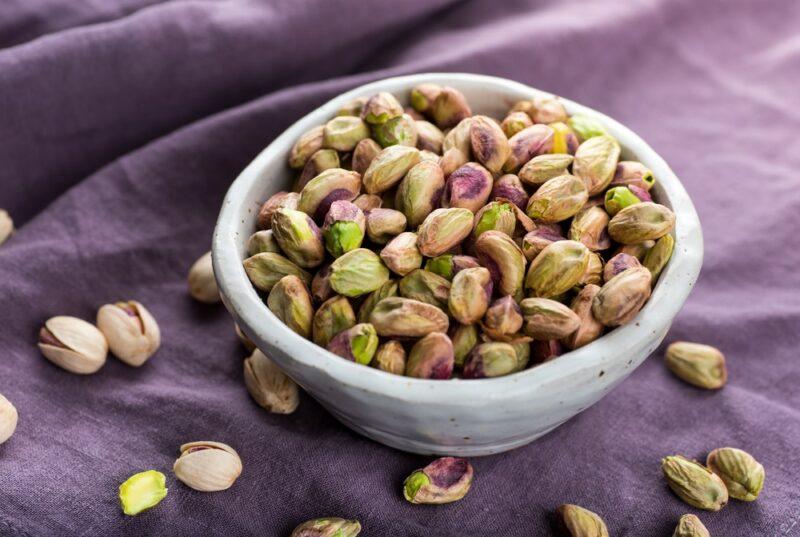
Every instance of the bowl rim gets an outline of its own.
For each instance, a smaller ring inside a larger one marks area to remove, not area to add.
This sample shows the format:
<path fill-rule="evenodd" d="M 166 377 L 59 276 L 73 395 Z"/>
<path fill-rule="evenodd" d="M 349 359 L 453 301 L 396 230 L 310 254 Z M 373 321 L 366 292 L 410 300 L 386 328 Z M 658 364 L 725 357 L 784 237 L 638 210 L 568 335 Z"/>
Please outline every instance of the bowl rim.
<path fill-rule="evenodd" d="M 610 366 L 613 361 L 626 359 L 626 353 L 617 350 L 643 346 L 671 323 L 690 292 L 699 274 L 703 255 L 703 238 L 698 215 L 683 185 L 661 156 L 633 131 L 610 117 L 584 105 L 559 97 L 570 114 L 585 114 L 599 120 L 620 143 L 624 153 L 632 153 L 652 170 L 671 207 L 676 214 L 675 243 L 672 257 L 662 272 L 649 300 L 631 323 L 617 328 L 585 346 L 565 353 L 558 358 L 507 376 L 483 379 L 451 379 L 447 381 L 412 378 L 393 374 L 345 360 L 297 334 L 277 319 L 259 296 L 246 275 L 235 242 L 245 209 L 244 199 L 257 182 L 262 180 L 261 171 L 274 159 L 282 159 L 301 134 L 333 117 L 341 106 L 352 99 L 381 91 L 398 92 L 424 82 L 455 86 L 480 85 L 493 92 L 504 93 L 515 92 L 531 96 L 553 96 L 549 93 L 512 80 L 479 74 L 430 72 L 386 78 L 361 85 L 331 99 L 299 119 L 277 137 L 239 174 L 226 193 L 213 235 L 212 252 L 214 272 L 225 304 L 243 331 L 257 343 L 262 342 L 277 348 L 291 360 L 318 371 L 340 384 L 386 397 L 434 402 L 456 398 L 461 403 L 471 401 L 481 405 L 495 399 L 508 399 L 530 391 L 532 387 L 553 382 L 586 369 Z M 282 356 L 273 356 L 280 366 L 283 360 Z"/>

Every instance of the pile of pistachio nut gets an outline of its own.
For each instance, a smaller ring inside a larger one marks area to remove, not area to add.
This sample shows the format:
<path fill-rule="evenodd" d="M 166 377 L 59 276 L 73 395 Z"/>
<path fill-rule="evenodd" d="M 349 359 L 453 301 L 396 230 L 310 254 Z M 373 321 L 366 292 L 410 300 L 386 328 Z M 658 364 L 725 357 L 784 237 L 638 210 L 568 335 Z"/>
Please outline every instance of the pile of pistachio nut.
<path fill-rule="evenodd" d="M 454 88 L 425 84 L 412 88 L 406 109 L 394 95 L 384 92 L 349 102 L 335 117 L 303 134 L 291 149 L 287 165 L 297 172 L 293 190 L 275 193 L 261 207 L 243 266 L 251 282 L 265 297 L 269 309 L 293 331 L 344 358 L 396 374 L 432 379 L 495 377 L 510 374 L 592 342 L 607 330 L 630 322 L 648 300 L 656 280 L 672 254 L 675 213 L 651 199 L 654 174 L 640 162 L 620 160 L 621 145 L 592 117 L 568 114 L 558 98 L 540 97 L 516 103 L 502 120 L 473 113 L 464 95 Z"/>

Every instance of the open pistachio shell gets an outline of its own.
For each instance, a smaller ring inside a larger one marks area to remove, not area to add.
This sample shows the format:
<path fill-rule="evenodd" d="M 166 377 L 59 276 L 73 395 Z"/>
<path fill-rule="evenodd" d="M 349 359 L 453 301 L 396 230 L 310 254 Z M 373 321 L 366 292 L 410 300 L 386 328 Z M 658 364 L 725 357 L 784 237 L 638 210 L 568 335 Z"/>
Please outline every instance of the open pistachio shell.
<path fill-rule="evenodd" d="M 226 444 L 209 441 L 199 441 L 185 444 L 180 447 L 181 454 L 174 464 L 173 471 L 177 478 L 192 489 L 204 492 L 222 491 L 231 487 L 242 471 L 242 462 L 235 450 Z"/>
<path fill-rule="evenodd" d="M 74 317 L 64 316 L 56 316 L 46 321 L 40 332 L 38 345 L 40 350 L 45 357 L 56 365 L 70 372 L 78 374 L 92 374 L 99 370 L 105 363 L 108 350 L 108 345 L 103 333 L 90 323 Z"/>

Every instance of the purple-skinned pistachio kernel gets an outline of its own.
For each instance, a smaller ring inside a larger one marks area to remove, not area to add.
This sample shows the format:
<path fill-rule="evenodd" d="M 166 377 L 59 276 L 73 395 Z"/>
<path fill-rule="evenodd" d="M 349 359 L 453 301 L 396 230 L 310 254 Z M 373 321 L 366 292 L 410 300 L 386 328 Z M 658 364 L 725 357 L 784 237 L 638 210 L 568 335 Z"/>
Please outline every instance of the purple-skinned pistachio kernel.
<path fill-rule="evenodd" d="M 446 334 L 439 332 L 434 332 L 427 335 L 415 343 L 410 352 L 408 357 L 405 374 L 411 377 L 427 379 L 442 380 L 450 378 L 454 367 L 454 352 L 452 342 Z"/>
<path fill-rule="evenodd" d="M 390 119 L 402 115 L 404 110 L 394 95 L 387 92 L 380 92 L 368 98 L 361 112 L 361 118 L 368 123 L 372 125 L 379 125 L 384 123 Z"/>
<path fill-rule="evenodd" d="M 513 111 L 508 114 L 501 123 L 501 128 L 508 138 L 510 138 L 517 133 L 524 129 L 533 125 L 533 122 L 527 113 L 520 111 Z"/>
<path fill-rule="evenodd" d="M 272 223 L 273 236 L 282 250 L 290 260 L 300 267 L 309 268 L 318 266 L 324 259 L 325 251 L 322 239 L 322 233 L 315 223 L 306 213 L 296 210 L 282 208 L 277 210 L 273 216 Z"/>
<path fill-rule="evenodd" d="M 524 254 L 528 261 L 532 260 L 547 246 L 558 241 L 565 240 L 560 227 L 558 224 L 536 224 L 536 228 L 526 234 L 523 238 L 521 247 Z"/>
<path fill-rule="evenodd" d="M 283 208 L 296 209 L 300 196 L 298 193 L 281 191 L 273 195 L 261 205 L 257 218 L 257 228 L 260 230 L 267 230 L 271 228 L 273 216 L 278 209 Z"/>
<path fill-rule="evenodd" d="M 464 95 L 459 91 L 451 87 L 442 87 L 432 104 L 430 110 L 431 116 L 438 127 L 442 129 L 450 128 L 455 126 L 462 120 L 472 115 L 471 110 Z"/>
<path fill-rule="evenodd" d="M 510 296 L 506 296 L 494 301 L 490 306 L 485 314 L 483 323 L 488 330 L 501 334 L 513 334 L 519 331 L 522 327 L 523 322 L 522 311 L 516 301 Z"/>
<path fill-rule="evenodd" d="M 531 355 L 531 362 L 536 364 L 546 362 L 554 359 L 563 354 L 564 350 L 562 344 L 557 340 L 545 340 L 541 341 L 534 341 L 530 343 Z"/>
<path fill-rule="evenodd" d="M 475 243 L 475 249 L 479 262 L 490 271 L 496 289 L 502 294 L 516 297 L 522 290 L 525 271 L 526 259 L 520 248 L 511 237 L 499 231 L 490 230 L 482 233 Z"/>
<path fill-rule="evenodd" d="M 524 211 L 528 203 L 529 197 L 519 177 L 513 174 L 505 174 L 495 180 L 491 194 L 492 200 L 505 199 L 510 201 Z"/>
<path fill-rule="evenodd" d="M 507 375 L 517 371 L 519 362 L 514 348 L 511 344 L 502 342 L 486 342 L 476 346 L 465 360 L 463 370 L 463 378 L 468 379 L 490 378 Z"/>
<path fill-rule="evenodd" d="M 492 173 L 496 174 L 500 172 L 510 153 L 510 147 L 507 137 L 498 124 L 490 117 L 477 115 L 472 118 L 470 129 L 470 137 L 472 153 L 477 161 Z"/>
<path fill-rule="evenodd" d="M 639 162 L 633 161 L 620 161 L 617 164 L 613 178 L 611 182 L 611 186 L 628 186 L 632 184 L 649 191 L 655 182 L 655 179 L 651 170 Z"/>
<path fill-rule="evenodd" d="M 636 184 L 629 184 L 627 187 L 640 201 L 645 202 L 652 202 L 652 197 L 649 192 L 649 191 Z"/>
<path fill-rule="evenodd" d="M 341 200 L 351 201 L 359 194 L 361 187 L 361 176 L 356 172 L 349 171 L 339 168 L 333 168 L 324 171 L 308 182 L 300 193 L 297 209 L 308 214 L 318 222 L 322 222 L 334 201 Z"/>
<path fill-rule="evenodd" d="M 492 295 L 493 285 L 490 271 L 482 266 L 461 270 L 453 279 L 448 300 L 448 308 L 451 315 L 461 324 L 468 325 L 476 322 L 482 318 L 488 308 Z"/>
<path fill-rule="evenodd" d="M 453 172 L 447 179 L 442 201 L 444 207 L 457 208 L 465 208 L 475 213 L 487 202 L 493 186 L 493 179 L 491 173 L 484 167 L 476 163 L 467 163 Z"/>
<path fill-rule="evenodd" d="M 503 171 L 510 173 L 514 173 L 522 166 L 535 156 L 551 152 L 553 144 L 554 130 L 547 125 L 537 124 L 520 131 L 509 139 L 509 143 L 511 152 L 503 167 Z"/>
<path fill-rule="evenodd" d="M 435 100 L 441 92 L 442 88 L 440 85 L 424 83 L 416 86 L 410 91 L 410 103 L 414 110 L 420 113 L 428 113 L 430 110 Z"/>
<path fill-rule="evenodd" d="M 332 338 L 327 346 L 327 350 L 345 359 L 364 365 L 369 364 L 373 357 L 377 349 L 379 340 L 374 327 L 368 323 L 361 323 L 353 326 L 341 332 Z"/>
<path fill-rule="evenodd" d="M 470 489 L 474 473 L 472 466 L 465 458 L 444 457 L 436 460 L 424 468 L 415 471 L 405 480 L 403 490 L 404 497 L 410 502 L 416 504 L 441 504 L 453 502 L 462 499 Z"/>
<path fill-rule="evenodd" d="M 349 251 L 360 247 L 364 237 L 366 226 L 366 221 L 363 211 L 349 201 L 340 200 L 331 204 L 330 210 L 326 215 L 322 231 L 326 248 L 333 257 L 338 257 Z"/>
<path fill-rule="evenodd" d="M 620 273 L 629 268 L 642 266 L 639 260 L 635 257 L 626 253 L 619 253 L 612 257 L 605 265 L 603 271 L 603 280 L 607 282 Z"/>

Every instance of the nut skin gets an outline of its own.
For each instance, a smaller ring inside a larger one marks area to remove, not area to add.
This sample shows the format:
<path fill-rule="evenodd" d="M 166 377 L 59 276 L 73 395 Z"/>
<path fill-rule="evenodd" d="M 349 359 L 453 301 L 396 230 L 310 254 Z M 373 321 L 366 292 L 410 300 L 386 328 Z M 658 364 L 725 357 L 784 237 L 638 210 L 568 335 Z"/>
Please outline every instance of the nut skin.
<path fill-rule="evenodd" d="M 697 516 L 692 514 L 684 514 L 681 517 L 677 526 L 674 531 L 672 537 L 711 537 L 710 533 Z"/>
<path fill-rule="evenodd" d="M 9 440 L 14 433 L 18 422 L 18 411 L 14 406 L 7 398 L 0 394 L 0 445 Z"/>
<path fill-rule="evenodd" d="M 355 199 L 351 202 L 364 212 L 381 207 L 383 203 L 382 197 L 374 194 L 361 194 Z"/>
<path fill-rule="evenodd" d="M 504 174 L 494 181 L 493 187 L 490 196 L 491 199 L 496 201 L 503 200 L 507 200 L 514 204 L 519 208 L 523 210 L 526 208 L 529 198 L 528 194 L 518 176 L 511 174 Z"/>
<path fill-rule="evenodd" d="M 665 362 L 669 370 L 680 379 L 694 386 L 710 390 L 721 389 L 727 383 L 727 370 L 725 357 L 722 352 L 712 346 L 696 343 L 677 341 L 668 346 L 665 355 Z"/>
<path fill-rule="evenodd" d="M 341 332 L 332 338 L 328 344 L 326 349 L 337 355 L 348 360 L 364 365 L 369 364 L 372 360 L 378 346 L 379 340 L 374 326 L 368 323 L 359 323 Z"/>
<path fill-rule="evenodd" d="M 406 368 L 406 353 L 402 344 L 399 341 L 391 340 L 379 346 L 373 359 L 370 365 L 383 371 L 398 375 L 403 375 Z"/>
<path fill-rule="evenodd" d="M 369 320 L 374 326 L 378 334 L 383 337 L 422 337 L 432 332 L 439 332 L 446 333 L 449 326 L 449 321 L 447 315 L 437 307 L 416 300 L 400 297 L 388 297 L 383 299 L 375 305 L 369 316 Z"/>
<path fill-rule="evenodd" d="M 529 232 L 523 237 L 521 249 L 527 260 L 533 260 L 546 247 L 555 242 L 566 240 L 562 233 L 560 226 L 557 224 L 549 224 L 539 223 L 534 230 Z"/>
<path fill-rule="evenodd" d="M 584 206 L 588 199 L 588 194 L 584 182 L 575 176 L 571 175 L 563 175 L 546 181 L 530 198 L 526 210 L 526 215 L 538 222 L 549 223 L 561 222 L 577 214 Z"/>
<path fill-rule="evenodd" d="M 581 243 L 567 240 L 554 242 L 543 249 L 530 264 L 525 280 L 525 288 L 533 297 L 551 298 L 559 296 L 569 290 L 578 283 L 586 271 L 589 263 L 590 251 Z"/>
<path fill-rule="evenodd" d="M 576 114 L 567 119 L 567 124 L 578 137 L 579 141 L 583 142 L 592 137 L 606 135 L 606 130 L 599 121 L 589 116 L 581 114 Z"/>
<path fill-rule="evenodd" d="M 301 211 L 283 208 L 276 211 L 273 217 L 272 226 L 274 237 L 281 249 L 290 260 L 300 267 L 305 268 L 312 268 L 318 266 L 324 261 L 325 249 L 322 238 L 322 233 L 310 216 Z"/>
<path fill-rule="evenodd" d="M 625 207 L 641 202 L 642 200 L 633 193 L 629 187 L 625 186 L 618 186 L 607 189 L 604 198 L 604 206 L 608 214 L 612 217 Z"/>
<path fill-rule="evenodd" d="M 530 345 L 531 359 L 536 364 L 550 361 L 559 357 L 564 351 L 562 344 L 558 340 L 538 341 L 534 340 Z"/>
<path fill-rule="evenodd" d="M 54 364 L 72 373 L 84 375 L 95 373 L 105 364 L 108 350 L 108 345 L 102 333 L 92 324 L 74 317 L 64 316 L 57 316 L 47 320 L 39 333 L 39 341 L 38 346 L 42 354 Z"/>
<path fill-rule="evenodd" d="M 503 170 L 507 173 L 516 173 L 520 168 L 534 157 L 551 152 L 553 145 L 553 140 L 555 133 L 553 129 L 547 125 L 537 124 L 522 130 L 517 133 L 509 139 L 510 154 L 503 166 Z"/>
<path fill-rule="evenodd" d="M 618 212 L 611 220 L 608 225 L 608 231 L 612 239 L 622 244 L 633 244 L 658 239 L 670 232 L 675 226 L 675 214 L 668 208 L 662 205 L 651 202 L 643 202 L 626 207 Z"/>
<path fill-rule="evenodd" d="M 401 279 L 399 283 L 399 294 L 403 297 L 421 301 L 435 306 L 445 311 L 448 306 L 448 299 L 451 285 L 450 281 L 432 272 L 421 269 L 416 269 Z"/>
<path fill-rule="evenodd" d="M 416 470 L 404 481 L 403 492 L 405 499 L 413 504 L 441 504 L 450 503 L 462 499 L 468 492 L 473 481 L 474 471 L 471 465 L 465 458 L 444 457 L 435 460 L 424 468 Z"/>
<path fill-rule="evenodd" d="M 398 292 L 399 286 L 397 281 L 390 279 L 380 287 L 368 295 L 361 305 L 358 312 L 358 322 L 363 323 L 370 322 L 370 316 L 376 305 L 385 298 L 398 296 Z"/>
<path fill-rule="evenodd" d="M 310 284 L 311 295 L 314 303 L 319 304 L 329 299 L 335 294 L 330 285 L 330 264 L 327 263 L 319 267 Z"/>
<path fill-rule="evenodd" d="M 554 131 L 552 154 L 574 154 L 579 146 L 579 142 L 577 137 L 570 127 L 562 121 L 558 121 L 548 124 Z"/>
<path fill-rule="evenodd" d="M 601 288 L 595 284 L 586 284 L 577 294 L 573 299 L 570 308 L 576 315 L 579 321 L 579 325 L 576 330 L 562 340 L 565 346 L 570 349 L 577 349 L 590 343 L 602 335 L 605 327 L 593 317 L 592 310 L 592 306 L 595 296 L 599 293 Z"/>
<path fill-rule="evenodd" d="M 489 270 L 496 290 L 503 295 L 510 295 L 516 298 L 521 297 L 525 273 L 526 259 L 520 248 L 512 238 L 500 231 L 491 230 L 483 232 L 475 243 L 476 255 L 481 265 Z"/>
<path fill-rule="evenodd" d="M 296 181 L 293 189 L 295 193 L 299 193 L 310 180 L 325 170 L 335 168 L 341 168 L 341 163 L 337 151 L 333 149 L 320 149 L 311 156 L 306 163 Z"/>
<path fill-rule="evenodd" d="M 280 191 L 272 196 L 264 202 L 260 208 L 257 218 L 257 226 L 259 230 L 266 230 L 271 228 L 273 215 L 278 209 L 283 208 L 296 209 L 300 198 L 300 194 L 296 192 L 290 192 Z"/>
<path fill-rule="evenodd" d="M 330 266 L 330 283 L 332 288 L 336 293 L 350 297 L 354 297 L 369 293 L 381 287 L 389 278 L 389 270 L 383 263 L 379 256 L 370 250 L 363 248 L 359 248 L 349 252 L 338 258 Z"/>
<path fill-rule="evenodd" d="M 355 313 L 350 303 L 346 297 L 336 295 L 323 302 L 314 314 L 312 324 L 313 343 L 325 348 L 334 336 L 356 324 L 356 318 Z"/>
<path fill-rule="evenodd" d="M 501 123 L 501 128 L 505 135 L 510 138 L 522 130 L 533 125 L 533 122 L 527 113 L 520 111 L 515 111 L 509 113 L 503 120 Z"/>
<path fill-rule="evenodd" d="M 15 229 L 14 224 L 12 219 L 6 210 L 0 209 L 0 246 L 13 234 Z"/>
<path fill-rule="evenodd" d="M 279 254 L 267 252 L 257 254 L 246 259 L 243 264 L 245 271 L 253 285 L 258 289 L 262 291 L 270 291 L 273 287 L 282 278 L 287 275 L 293 275 L 297 276 L 305 283 L 311 282 L 311 275 L 283 256 Z"/>
<path fill-rule="evenodd" d="M 608 327 L 620 326 L 626 324 L 632 320 L 650 297 L 651 291 L 651 276 L 649 271 L 641 266 L 627 269 L 610 280 L 603 285 L 593 301 L 592 310 L 593 315 L 599 322 Z"/>
<path fill-rule="evenodd" d="M 494 230 L 504 233 L 510 237 L 513 236 L 517 223 L 516 214 L 510 202 L 500 201 L 492 201 L 482 207 L 476 214 L 474 220 L 472 236 L 476 239 L 485 231 Z"/>
<path fill-rule="evenodd" d="M 522 328 L 523 322 L 522 310 L 512 296 L 506 296 L 496 300 L 490 305 L 485 314 L 482 324 L 485 333 L 491 334 L 506 335 L 515 334 Z"/>
<path fill-rule="evenodd" d="M 479 321 L 487 311 L 492 295 L 493 285 L 490 271 L 483 267 L 465 269 L 457 273 L 453 279 L 448 300 L 448 309 L 453 318 L 463 325 L 468 325 Z"/>
<path fill-rule="evenodd" d="M 417 140 L 416 147 L 421 151 L 430 151 L 438 155 L 442 150 L 442 146 L 444 138 L 443 132 L 433 124 L 427 121 L 421 120 L 417 120 L 415 124 L 417 135 Z"/>
<path fill-rule="evenodd" d="M 392 118 L 380 125 L 373 127 L 374 138 L 383 148 L 395 145 L 400 145 L 412 147 L 417 147 L 418 141 L 418 133 L 416 121 L 409 114 L 402 114 L 402 115 Z"/>
<path fill-rule="evenodd" d="M 743 501 L 750 502 L 756 500 L 762 490 L 765 478 L 764 467 L 750 454 L 737 448 L 725 447 L 716 449 L 709 453 L 706 462 L 708 468 L 722 479 L 726 486 L 730 497 Z"/>
<path fill-rule="evenodd" d="M 612 245 L 608 233 L 607 228 L 610 218 L 608 214 L 602 207 L 596 206 L 592 206 L 578 212 L 573 218 L 568 234 L 568 238 L 582 243 L 590 250 L 594 252 L 608 249 Z"/>
<path fill-rule="evenodd" d="M 259 253 L 266 252 L 281 253 L 280 247 L 274 237 L 272 230 L 261 230 L 252 234 L 248 240 L 247 245 L 248 256 L 255 255 Z"/>
<path fill-rule="evenodd" d="M 408 356 L 405 373 L 406 376 L 423 379 L 444 380 L 451 377 L 454 366 L 454 352 L 452 342 L 446 334 L 439 332 L 432 332 L 422 338 L 414 344 Z"/>
<path fill-rule="evenodd" d="M 428 215 L 419 227 L 417 232 L 418 236 L 417 246 L 422 254 L 427 257 L 434 257 L 444 254 L 459 244 L 471 233 L 474 215 L 469 209 L 461 208 L 441 208 L 433 211 Z"/>
<path fill-rule="evenodd" d="M 649 191 L 655 183 L 655 179 L 651 170 L 639 162 L 633 161 L 620 161 L 616 167 L 614 176 L 611 183 L 612 186 L 636 186 L 647 191 Z"/>
<path fill-rule="evenodd" d="M 394 145 L 386 148 L 376 155 L 363 175 L 363 184 L 365 192 L 372 194 L 379 194 L 390 189 L 402 179 L 410 169 L 421 161 L 420 151 L 413 147 Z"/>
<path fill-rule="evenodd" d="M 466 358 L 479 341 L 478 334 L 478 324 L 465 325 L 456 323 L 452 327 L 449 333 L 454 349 L 454 362 L 456 367 L 462 367 Z"/>
<path fill-rule="evenodd" d="M 269 412 L 279 414 L 289 414 L 294 412 L 299 404 L 299 390 L 297 384 L 282 371 L 272 360 L 256 348 L 243 364 L 245 385 L 250 395 L 257 404 Z"/>
<path fill-rule="evenodd" d="M 366 138 L 358 142 L 353 152 L 351 165 L 353 170 L 354 171 L 363 176 L 366 171 L 373 160 L 379 154 L 382 149 L 378 143 L 370 138 Z"/>
<path fill-rule="evenodd" d="M 510 148 L 508 139 L 502 129 L 493 119 L 486 116 L 477 115 L 472 117 L 470 128 L 470 139 L 472 154 L 476 160 L 493 174 L 499 174 L 510 153 Z"/>
<path fill-rule="evenodd" d="M 445 186 L 444 176 L 441 168 L 437 163 L 429 161 L 422 161 L 411 168 L 399 184 L 395 198 L 395 208 L 405 215 L 409 226 L 413 229 L 420 225 L 429 214 L 439 205 Z"/>
<path fill-rule="evenodd" d="M 425 269 L 445 278 L 452 281 L 456 274 L 462 270 L 469 268 L 479 267 L 480 265 L 477 259 L 471 256 L 461 255 L 446 254 L 426 260 Z"/>
<path fill-rule="evenodd" d="M 493 178 L 490 172 L 479 164 L 470 161 L 452 172 L 447 179 L 442 197 L 442 207 L 459 208 L 465 208 L 475 213 L 488 202 L 493 185 Z"/>
<path fill-rule="evenodd" d="M 610 281 L 613 277 L 630 268 L 634 268 L 642 266 L 638 259 L 635 257 L 626 253 L 618 253 L 610 259 L 605 265 L 603 271 L 603 281 L 606 282 Z"/>
<path fill-rule="evenodd" d="M 330 517 L 328 518 L 321 518 L 307 521 L 301 524 L 294 529 L 290 537 L 356 537 L 361 532 L 361 526 L 359 522 L 355 520 L 347 520 L 340 518 Z"/>
<path fill-rule="evenodd" d="M 468 379 L 490 378 L 507 375 L 518 371 L 518 361 L 515 348 L 510 343 L 498 342 L 489 342 L 476 345 L 465 360 L 463 367 L 463 378 Z"/>
<path fill-rule="evenodd" d="M 361 117 L 363 120 L 372 125 L 379 125 L 384 123 L 390 119 L 402 115 L 404 111 L 402 106 L 392 94 L 387 92 L 380 92 L 368 98 L 362 110 Z"/>
<path fill-rule="evenodd" d="M 576 150 L 573 165 L 573 174 L 582 180 L 586 186 L 589 196 L 594 196 L 604 191 L 613 179 L 620 153 L 620 146 L 614 138 L 608 135 L 601 135 L 585 140 Z"/>
<path fill-rule="evenodd" d="M 332 203 L 324 221 L 322 233 L 327 251 L 335 258 L 361 246 L 366 231 L 366 219 L 362 210 L 350 201 L 340 200 Z"/>
<path fill-rule="evenodd" d="M 394 209 L 383 208 L 379 208 L 368 211 L 366 215 L 366 229 L 367 235 L 372 242 L 376 244 L 386 244 L 393 238 L 401 233 L 406 229 L 407 223 L 406 216 L 401 212 Z"/>
<path fill-rule="evenodd" d="M 311 297 L 303 281 L 295 275 L 286 275 L 274 285 L 269 294 L 267 304 L 270 310 L 286 325 L 295 332 L 308 339 L 311 335 L 311 328 L 314 312 Z"/>
<path fill-rule="evenodd" d="M 457 148 L 443 149 L 443 154 L 439 160 L 438 163 L 443 172 L 443 176 L 447 177 L 452 174 L 455 170 L 468 163 L 469 159 L 468 155 L 467 155 Z"/>
<path fill-rule="evenodd" d="M 422 265 L 423 257 L 417 246 L 417 234 L 412 232 L 404 232 L 391 239 L 389 242 L 381 251 L 379 255 L 389 269 L 393 272 L 401 276 L 405 276 Z"/>
<path fill-rule="evenodd" d="M 323 138 L 324 126 L 319 126 L 308 131 L 300 137 L 290 151 L 288 163 L 291 168 L 296 169 L 302 169 L 310 156 L 323 147 Z"/>
<path fill-rule="evenodd" d="M 577 505 L 569 504 L 560 505 L 556 510 L 557 522 L 562 535 L 566 535 L 570 537 L 609 537 L 609 533 L 606 525 L 602 519 L 595 513 Z"/>
<path fill-rule="evenodd" d="M 186 443 L 179 448 L 181 454 L 174 464 L 173 469 L 176 478 L 192 489 L 204 492 L 212 492 L 225 490 L 231 487 L 242 471 L 242 462 L 235 450 L 226 444 L 208 441 Z"/>
<path fill-rule="evenodd" d="M 521 313 L 525 321 L 525 334 L 536 340 L 549 340 L 567 338 L 580 327 L 581 321 L 578 315 L 571 309 L 565 305 L 552 299 L 542 298 L 526 298 L 520 302 Z"/>
<path fill-rule="evenodd" d="M 324 171 L 309 181 L 302 190 L 297 205 L 297 210 L 304 212 L 309 215 L 317 222 L 322 222 L 334 201 L 341 200 L 352 201 L 359 194 L 361 187 L 361 177 L 357 172 L 349 171 L 339 168 L 332 168 Z"/>
<path fill-rule="evenodd" d="M 534 157 L 526 163 L 522 167 L 519 171 L 519 178 L 523 183 L 534 186 L 543 184 L 552 179 L 569 173 L 569 167 L 573 164 L 574 157 L 569 154 L 543 154 Z"/>
<path fill-rule="evenodd" d="M 213 271 L 211 252 L 209 251 L 202 255 L 191 267 L 188 274 L 188 285 L 190 295 L 197 301 L 207 304 L 219 303 L 221 299 Z"/>
<path fill-rule="evenodd" d="M 369 126 L 361 118 L 352 116 L 339 116 L 330 120 L 325 124 L 323 132 L 323 147 L 342 152 L 348 152 L 353 151 L 358 143 L 364 139 L 369 138 L 370 134 Z"/>
<path fill-rule="evenodd" d="M 134 516 L 157 505 L 167 495 L 166 478 L 164 474 L 155 470 L 136 473 L 119 486 L 119 499 L 124 514 L 130 516 Z"/>
<path fill-rule="evenodd" d="M 661 467 L 669 487 L 678 497 L 686 503 L 699 509 L 714 511 L 718 511 L 728 503 L 729 495 L 725 483 L 714 473 L 704 466 L 694 461 L 689 460 L 679 455 L 664 457 L 661 462 Z"/>
<path fill-rule="evenodd" d="M 430 112 L 433 103 L 441 92 L 442 88 L 441 85 L 424 83 L 416 86 L 410 91 L 410 103 L 413 109 L 420 113 L 424 114 Z"/>
<path fill-rule="evenodd" d="M 145 363 L 160 347 L 161 340 L 159 326 L 151 314 L 141 303 L 134 301 L 103 305 L 98 311 L 96 321 L 97 328 L 102 332 L 112 353 L 123 362 L 134 367 L 138 367 Z"/>
<path fill-rule="evenodd" d="M 444 129 L 454 127 L 462 120 L 472 115 L 468 102 L 462 93 L 454 88 L 445 86 L 440 91 L 431 105 L 430 110 L 431 117 L 439 128 Z"/>
<path fill-rule="evenodd" d="M 642 264 L 651 272 L 653 284 L 655 283 L 671 257 L 674 249 L 674 239 L 671 235 L 667 234 L 658 239 L 653 247 L 647 251 Z"/>

